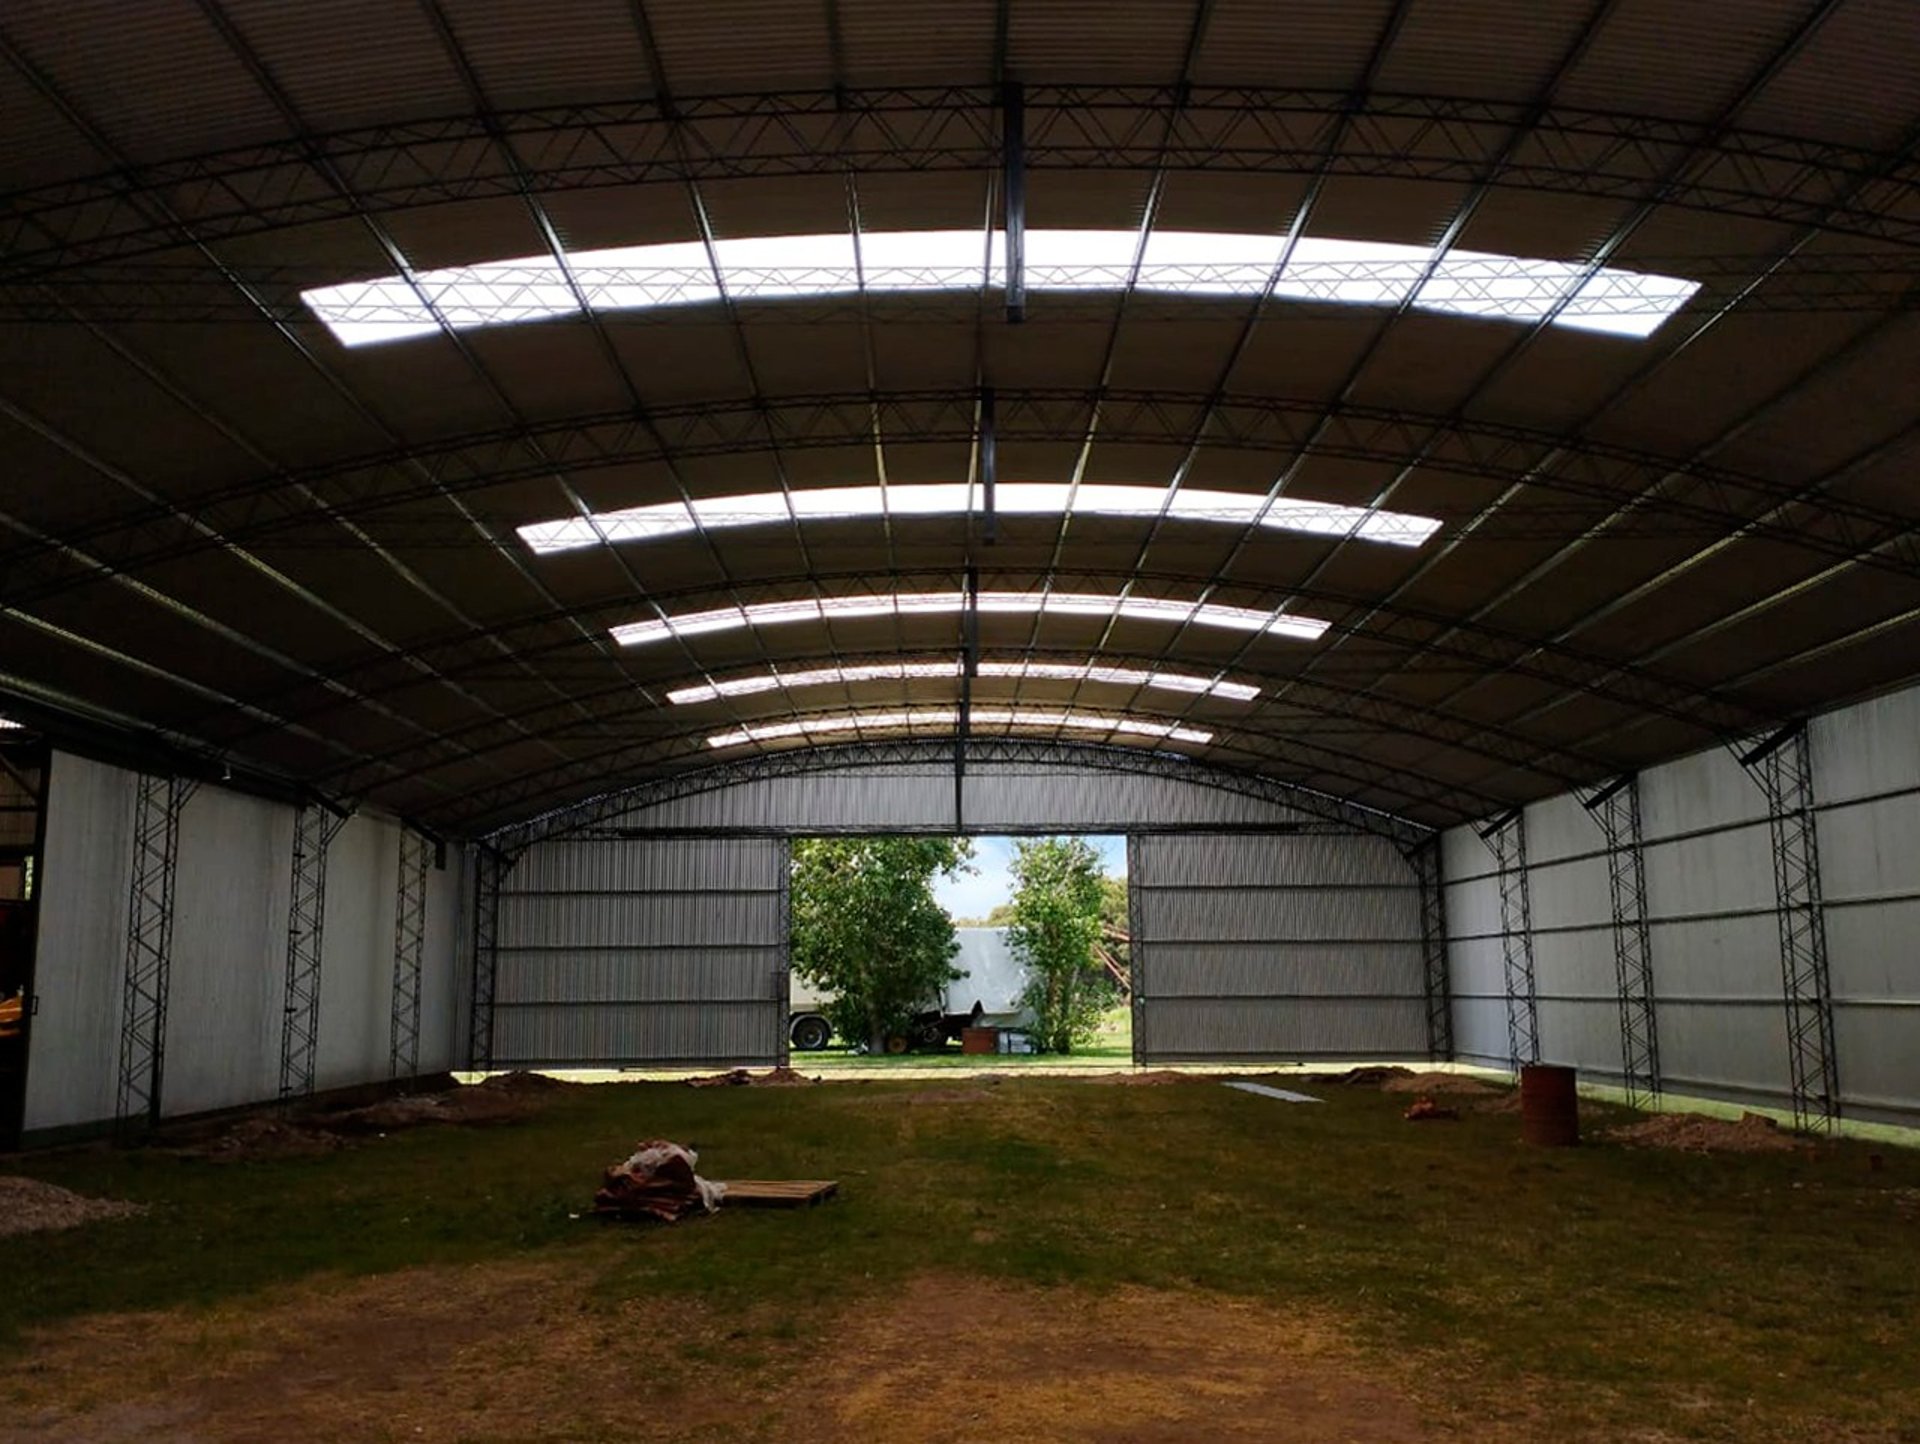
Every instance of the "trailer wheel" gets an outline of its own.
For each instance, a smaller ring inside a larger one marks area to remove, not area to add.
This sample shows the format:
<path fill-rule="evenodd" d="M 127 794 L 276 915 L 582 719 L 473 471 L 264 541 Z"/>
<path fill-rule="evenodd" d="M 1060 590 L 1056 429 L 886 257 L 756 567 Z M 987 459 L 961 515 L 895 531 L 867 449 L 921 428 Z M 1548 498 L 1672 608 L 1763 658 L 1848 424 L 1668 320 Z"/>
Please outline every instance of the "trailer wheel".
<path fill-rule="evenodd" d="M 790 1027 L 790 1042 L 795 1049 L 806 1052 L 823 1050 L 827 1047 L 832 1030 L 826 1019 L 816 1014 L 802 1014 L 792 1020 Z"/>
<path fill-rule="evenodd" d="M 946 1039 L 941 1017 L 934 1015 L 915 1020 L 912 1037 L 914 1046 L 921 1049 L 938 1050 L 944 1046 Z"/>

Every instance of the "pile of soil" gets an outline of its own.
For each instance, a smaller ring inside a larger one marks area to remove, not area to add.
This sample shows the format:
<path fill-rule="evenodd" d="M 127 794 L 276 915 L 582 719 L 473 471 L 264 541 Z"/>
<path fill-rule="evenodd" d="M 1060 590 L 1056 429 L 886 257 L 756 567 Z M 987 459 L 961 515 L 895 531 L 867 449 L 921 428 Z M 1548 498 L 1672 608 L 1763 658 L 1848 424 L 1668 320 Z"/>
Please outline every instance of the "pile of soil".
<path fill-rule="evenodd" d="M 688 1086 L 699 1088 L 752 1086 L 767 1087 L 812 1086 L 820 1081 L 816 1078 L 808 1078 L 789 1067 L 776 1066 L 756 1075 L 746 1068 L 737 1068 L 724 1073 L 687 1079 Z"/>
<path fill-rule="evenodd" d="M 12 1175 L 0 1175 L 0 1237 L 69 1228 L 96 1221 L 138 1215 L 147 1212 L 145 1206 L 128 1202 L 88 1197 L 40 1180 Z"/>
<path fill-rule="evenodd" d="M 359 1107 L 286 1113 L 260 1112 L 244 1117 L 218 1133 L 188 1141 L 170 1150 L 177 1156 L 221 1163 L 312 1156 L 340 1149 L 349 1138 L 429 1125 L 487 1125 L 518 1121 L 540 1110 L 553 1095 L 582 1086 L 523 1071 L 492 1076 L 475 1085 L 462 1086 L 449 1079 L 445 1090 L 398 1095 Z"/>
<path fill-rule="evenodd" d="M 316 1156 L 333 1152 L 343 1146 L 343 1140 L 335 1134 L 324 1132 L 272 1113 L 260 1113 L 242 1119 L 215 1135 L 168 1149 L 174 1156 L 217 1163 Z"/>
<path fill-rule="evenodd" d="M 1510 1089 L 1497 1096 L 1473 1105 L 1472 1112 L 1493 1115 L 1519 1115 L 1522 1111 L 1521 1096 L 1518 1089 Z"/>
<path fill-rule="evenodd" d="M 1298 1076 L 1301 1082 L 1347 1086 L 1381 1088 L 1392 1079 L 1413 1077 L 1412 1069 L 1397 1065 L 1370 1065 L 1353 1068 L 1341 1073 L 1309 1073 Z"/>
<path fill-rule="evenodd" d="M 1447 1072 L 1428 1072 L 1424 1073 L 1408 1073 L 1385 1078 L 1379 1085 L 1382 1091 L 1395 1093 L 1472 1095 L 1491 1095 L 1503 1091 L 1482 1080 L 1465 1075 Z"/>
<path fill-rule="evenodd" d="M 1699 1152 L 1789 1152 L 1811 1147 L 1808 1141 L 1781 1129 L 1771 1118 L 1746 1112 L 1737 1122 L 1691 1114 L 1661 1114 L 1605 1131 L 1603 1138 L 1631 1146 L 1656 1147 Z"/>
<path fill-rule="evenodd" d="M 1099 1074 L 1084 1081 L 1092 1083 L 1119 1086 L 1161 1086 L 1193 1081 L 1190 1076 L 1173 1070 L 1152 1070 L 1143 1072 Z"/>

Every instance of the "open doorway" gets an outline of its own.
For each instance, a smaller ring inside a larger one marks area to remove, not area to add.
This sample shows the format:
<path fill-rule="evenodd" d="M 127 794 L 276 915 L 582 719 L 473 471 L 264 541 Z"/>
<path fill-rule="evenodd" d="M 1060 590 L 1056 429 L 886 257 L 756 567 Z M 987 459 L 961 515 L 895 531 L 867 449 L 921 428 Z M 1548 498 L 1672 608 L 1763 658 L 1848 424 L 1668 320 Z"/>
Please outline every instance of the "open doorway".
<path fill-rule="evenodd" d="M 24 1118 L 27 1058 L 34 1007 L 34 959 L 47 767 L 45 749 L 26 730 L 11 725 L 0 727 L 0 1150 L 18 1147 Z"/>
<path fill-rule="evenodd" d="M 854 1060 L 926 1064 L 990 1050 L 1002 1057 L 1127 1063 L 1132 1057 L 1126 838 L 1115 834 L 1037 836 L 804 838 L 794 840 L 789 1037 L 793 1051 L 813 1064 Z"/>

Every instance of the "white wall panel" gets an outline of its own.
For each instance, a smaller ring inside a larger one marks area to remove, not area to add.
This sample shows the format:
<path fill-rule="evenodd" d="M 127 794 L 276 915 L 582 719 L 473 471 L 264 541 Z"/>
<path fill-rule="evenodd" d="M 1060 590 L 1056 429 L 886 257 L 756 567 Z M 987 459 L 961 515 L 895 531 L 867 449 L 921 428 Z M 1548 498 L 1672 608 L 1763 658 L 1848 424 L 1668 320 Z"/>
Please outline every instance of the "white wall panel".
<path fill-rule="evenodd" d="M 1372 836 L 1262 836 L 1197 834 L 1136 836 L 1130 848 L 1131 934 L 1136 965 L 1136 1048 L 1141 1059 L 1419 1056 L 1427 1047 L 1418 886 L 1410 866 L 1388 842 Z"/>
<path fill-rule="evenodd" d="M 1820 716 L 1811 723 L 1810 742 L 1821 802 L 1839 803 L 1875 794 L 1912 789 L 1920 779 L 1920 688 L 1911 688 Z"/>
<path fill-rule="evenodd" d="M 344 823 L 328 848 L 327 890 L 315 1072 L 317 1089 L 345 1086 L 388 1076 L 394 933 L 398 886 L 399 824 L 383 817 L 358 815 Z"/>
<path fill-rule="evenodd" d="M 964 795 L 965 819 L 971 829 L 1123 831 L 1136 826 L 1156 827 L 1257 825 L 1298 821 L 1305 815 L 1277 803 L 1178 778 L 1081 767 L 999 763 L 982 760 L 968 765 Z M 848 829 L 924 828 L 941 825 L 955 816 L 952 767 L 903 763 L 898 766 L 762 778 L 623 812 L 614 822 L 629 827 L 763 828 L 804 833 Z"/>
<path fill-rule="evenodd" d="M 1643 772 L 1640 782 L 1658 1035 L 1662 1070 L 1670 1088 L 1776 1105 L 1788 1099 L 1788 1063 L 1771 843 L 1762 791 L 1722 747 Z M 1920 1121 L 1920 869 L 1920 688 L 1822 715 L 1811 723 L 1813 782 L 1843 1112 L 1857 1117 Z M 1605 863 L 1598 856 L 1602 835 L 1570 795 L 1528 806 L 1527 822 L 1542 1057 L 1615 1076 L 1620 1068 Z M 1490 857 L 1470 827 L 1443 838 L 1457 1052 L 1498 1058 L 1505 1046 L 1497 894 Z"/>
<path fill-rule="evenodd" d="M 783 838 L 546 840 L 529 847 L 503 879 L 498 910 L 492 1061 L 497 1067 L 560 1063 L 773 1062 L 783 1054 L 786 1025 L 788 848 Z"/>
<path fill-rule="evenodd" d="M 181 815 L 162 1110 L 169 1117 L 273 1099 L 278 1091 L 294 809 L 207 784 L 197 789 Z M 137 776 L 130 771 L 57 752 L 51 769 L 36 986 L 41 1002 L 30 1044 L 26 1125 L 28 1132 L 111 1121 L 115 1110 Z M 330 851 L 316 1081 L 321 1088 L 376 1082 L 387 1078 L 399 824 L 390 818 L 360 815 L 343 826 Z M 423 970 L 421 1067 L 449 1067 L 464 1040 L 465 1020 L 454 1011 L 460 874 L 430 871 Z"/>
<path fill-rule="evenodd" d="M 136 779 L 128 772 L 65 753 L 54 753 L 50 768 L 34 988 L 41 1004 L 31 1032 L 24 1128 L 34 1130 L 90 1123 L 114 1115 L 117 1086 L 117 1052 L 125 970 L 128 889 Z"/>
<path fill-rule="evenodd" d="M 214 787 L 200 787 L 181 814 L 162 1110 L 167 1117 L 234 1106 L 275 1096 L 278 1084 L 293 817 L 291 808 Z"/>

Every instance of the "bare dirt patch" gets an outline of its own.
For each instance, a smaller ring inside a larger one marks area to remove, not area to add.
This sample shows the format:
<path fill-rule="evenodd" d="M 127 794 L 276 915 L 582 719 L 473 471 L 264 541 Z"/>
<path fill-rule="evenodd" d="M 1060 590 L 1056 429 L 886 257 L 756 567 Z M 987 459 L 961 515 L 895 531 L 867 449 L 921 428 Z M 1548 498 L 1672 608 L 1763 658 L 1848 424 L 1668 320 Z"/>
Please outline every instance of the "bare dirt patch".
<path fill-rule="evenodd" d="M 727 1312 L 681 1296 L 589 1307 L 586 1274 L 573 1265 L 524 1263 L 412 1271 L 368 1280 L 323 1279 L 211 1310 L 95 1316 L 39 1333 L 0 1389 L 0 1440 L 247 1440 L 449 1440 L 858 1438 L 881 1441 L 1031 1440 L 1165 1444 L 1183 1440 L 1362 1439 L 1388 1444 L 1456 1437 L 1427 1418 L 1413 1396 L 1361 1360 L 1337 1325 L 1303 1312 L 1217 1295 L 1137 1288 L 1105 1294 L 933 1276 L 794 1325 L 765 1306 Z"/>
<path fill-rule="evenodd" d="M 895 1298 L 863 1309 L 839 1337 L 830 1386 L 819 1390 L 823 1416 L 838 1422 L 825 1436 L 893 1441 L 1027 1440 L 1124 1441 L 1157 1444 L 1194 1440 L 1364 1439 L 1385 1444 L 1449 1437 L 1429 1426 L 1411 1397 L 1363 1368 L 1338 1330 L 1308 1315 L 1238 1299 L 1137 1288 L 1094 1296 L 964 1278 L 919 1278 Z"/>
<path fill-rule="evenodd" d="M 1602 1138 L 1631 1146 L 1666 1148 L 1684 1151 L 1756 1153 L 1812 1150 L 1812 1142 L 1780 1128 L 1772 1119 L 1749 1113 L 1734 1121 L 1689 1114 L 1672 1113 L 1658 1115 L 1604 1131 Z"/>
<path fill-rule="evenodd" d="M 1435 1095 L 1442 1094 L 1462 1096 L 1491 1095 L 1504 1091 L 1487 1082 L 1467 1075 L 1446 1072 L 1425 1072 L 1391 1075 L 1382 1080 L 1379 1085 L 1383 1092 Z"/>
<path fill-rule="evenodd" d="M 121 1218 L 146 1213 L 145 1206 L 129 1202 L 88 1197 L 40 1180 L 14 1175 L 0 1175 L 0 1237 L 70 1228 L 105 1219 Z"/>
<path fill-rule="evenodd" d="M 1091 1084 L 1111 1086 L 1162 1086 L 1197 1081 L 1193 1076 L 1170 1070 L 1150 1070 L 1141 1072 L 1100 1074 L 1082 1080 Z"/>

